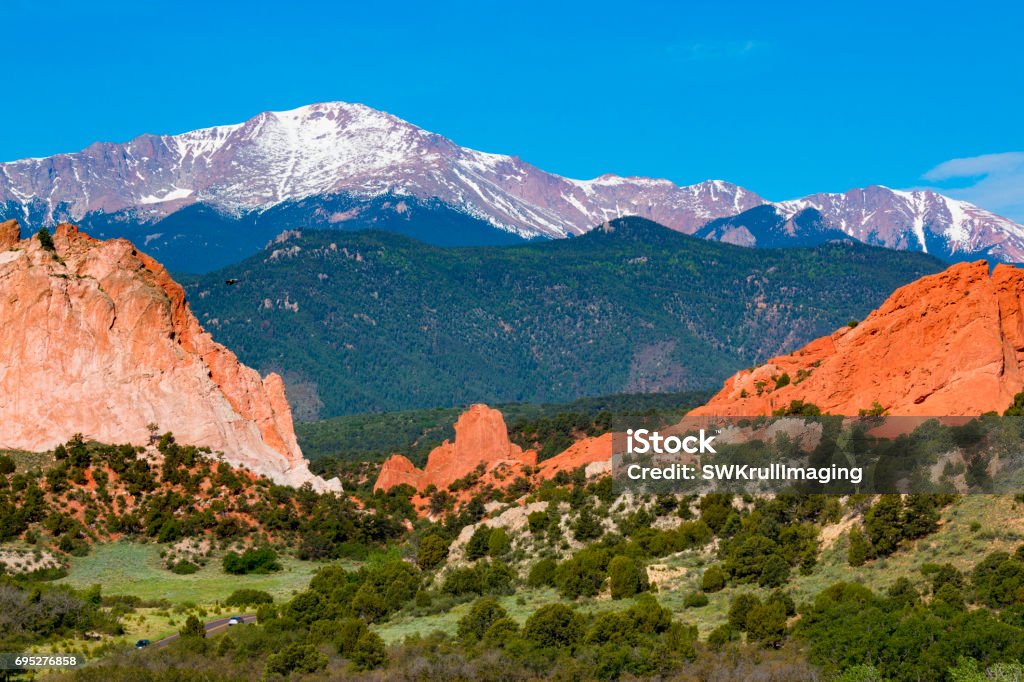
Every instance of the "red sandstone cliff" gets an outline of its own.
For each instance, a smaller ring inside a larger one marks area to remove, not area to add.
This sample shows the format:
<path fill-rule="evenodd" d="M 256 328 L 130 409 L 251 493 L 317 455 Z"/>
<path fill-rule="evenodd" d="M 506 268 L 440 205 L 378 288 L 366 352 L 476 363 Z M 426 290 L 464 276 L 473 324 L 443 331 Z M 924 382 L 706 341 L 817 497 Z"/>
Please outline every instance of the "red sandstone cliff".
<path fill-rule="evenodd" d="M 185 301 L 184 291 L 159 264 L 122 239 L 98 242 L 66 224 L 58 226 L 53 237 L 55 253 L 45 250 L 37 239 L 20 240 L 17 222 L 0 223 L 0 447 L 34 450 L 49 449 L 77 432 L 102 442 L 147 442 L 149 422 L 174 433 L 179 440 L 223 452 L 226 460 L 291 486 L 309 482 L 319 489 L 341 489 L 337 479 L 327 482 L 311 474 L 296 441 L 283 383 L 275 373 L 263 379 L 204 331 Z"/>
<path fill-rule="evenodd" d="M 891 414 L 911 416 L 953 416 L 978 414 L 992 410 L 1003 411 L 1024 387 L 1024 270 L 998 264 L 990 275 L 987 263 L 981 262 L 956 264 L 940 274 L 925 277 L 900 289 L 856 327 L 846 327 L 812 342 L 798 352 L 773 359 L 761 366 L 735 374 L 709 403 L 689 415 L 748 416 L 768 414 L 797 400 L 807 401 L 832 414 L 853 415 L 878 403 Z M 790 384 L 775 389 L 776 380 L 787 373 Z"/>
<path fill-rule="evenodd" d="M 538 476 L 551 479 L 558 471 L 570 471 L 598 461 L 609 461 L 611 457 L 611 434 L 580 440 L 562 453 L 537 465 L 537 454 L 531 450 L 524 451 L 509 440 L 507 429 L 501 411 L 479 404 L 470 407 L 455 424 L 455 438 L 453 442 L 447 441 L 430 452 L 425 469 L 420 470 L 405 456 L 396 453 L 384 462 L 374 490 L 386 489 L 406 483 L 421 492 L 432 484 L 442 491 L 455 481 L 465 477 L 483 463 L 484 471 L 481 481 L 500 488 L 512 482 L 523 467 L 536 467 Z"/>
<path fill-rule="evenodd" d="M 612 433 L 606 433 L 600 436 L 583 438 L 573 444 L 561 453 L 542 462 L 539 467 L 539 474 L 544 478 L 551 478 L 560 471 L 571 472 L 581 467 L 586 467 L 597 462 L 607 462 L 610 471 L 613 443 Z"/>
<path fill-rule="evenodd" d="M 466 476 L 483 463 L 487 471 L 501 464 L 508 464 L 532 466 L 536 465 L 536 452 L 525 451 L 511 442 L 501 412 L 482 404 L 475 404 L 463 413 L 455 424 L 455 441 L 446 441 L 431 451 L 425 469 L 419 470 L 403 455 L 393 455 L 383 465 L 374 489 L 386 489 L 405 483 L 421 491 L 433 483 L 438 489 L 445 489 L 453 482 Z"/>

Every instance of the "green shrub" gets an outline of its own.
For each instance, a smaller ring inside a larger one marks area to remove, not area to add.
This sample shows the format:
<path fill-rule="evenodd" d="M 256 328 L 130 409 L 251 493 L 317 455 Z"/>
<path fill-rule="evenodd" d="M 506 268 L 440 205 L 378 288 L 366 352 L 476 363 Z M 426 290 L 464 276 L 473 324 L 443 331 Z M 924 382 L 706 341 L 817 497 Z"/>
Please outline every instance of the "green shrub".
<path fill-rule="evenodd" d="M 708 637 L 707 642 L 710 648 L 716 651 L 720 650 L 729 642 L 739 638 L 736 632 L 729 624 L 724 624 L 712 630 Z"/>
<path fill-rule="evenodd" d="M 511 543 L 507 531 L 503 528 L 496 528 L 491 531 L 488 541 L 488 554 L 492 557 L 498 558 L 507 554 L 511 548 Z"/>
<path fill-rule="evenodd" d="M 246 588 L 233 591 L 223 603 L 227 606 L 236 606 L 240 607 L 265 604 L 269 604 L 273 602 L 273 598 L 269 593 L 259 590 Z"/>
<path fill-rule="evenodd" d="M 534 511 L 529 514 L 528 519 L 528 525 L 530 533 L 534 535 L 538 535 L 544 532 L 548 527 L 550 519 L 546 511 Z"/>
<path fill-rule="evenodd" d="M 277 653 L 272 654 L 267 658 L 264 669 L 264 676 L 277 675 L 287 677 L 293 673 L 305 674 L 313 673 L 326 667 L 329 661 L 326 656 L 316 650 L 313 646 L 301 644 L 290 644 Z"/>
<path fill-rule="evenodd" d="M 758 584 L 763 587 L 773 588 L 782 586 L 789 580 L 790 574 L 790 567 L 787 561 L 777 554 L 771 554 L 765 561 L 760 575 L 758 579 Z"/>
<path fill-rule="evenodd" d="M 1024 562 L 1005 552 L 993 552 L 976 565 L 970 576 L 976 600 L 993 608 L 1001 608 L 1024 600 Z"/>
<path fill-rule="evenodd" d="M 269 547 L 248 549 L 240 555 L 233 551 L 226 554 L 223 559 L 223 567 L 225 572 L 233 574 L 265 574 L 281 570 L 282 567 L 274 550 Z"/>
<path fill-rule="evenodd" d="M 488 628 L 481 639 L 485 646 L 493 648 L 502 648 L 508 644 L 511 640 L 519 634 L 519 627 L 514 619 L 507 617 L 496 619 Z"/>
<path fill-rule="evenodd" d="M 480 572 L 470 567 L 461 567 L 448 572 L 442 585 L 442 591 L 453 596 L 460 596 L 471 593 L 482 594 L 483 590 Z"/>
<path fill-rule="evenodd" d="M 602 589 L 606 576 L 607 558 L 604 552 L 595 548 L 588 548 L 578 552 L 572 557 L 558 564 L 555 573 L 555 582 L 560 594 L 566 599 L 575 599 L 579 597 L 592 597 L 597 595 Z"/>
<path fill-rule="evenodd" d="M 873 554 L 871 543 L 859 527 L 852 527 L 849 533 L 848 562 L 850 566 L 858 567 L 863 565 L 868 559 L 872 558 Z"/>
<path fill-rule="evenodd" d="M 459 620 L 457 628 L 458 637 L 463 640 L 473 641 L 479 639 L 496 621 L 508 617 L 508 613 L 494 598 L 484 597 L 475 601 L 466 615 Z"/>
<path fill-rule="evenodd" d="M 366 631 L 359 638 L 350 655 L 354 667 L 358 670 L 368 670 L 381 667 L 385 662 L 387 657 L 384 643 L 380 636 L 371 631 Z"/>
<path fill-rule="evenodd" d="M 530 642 L 539 647 L 563 649 L 571 652 L 582 639 L 584 634 L 583 618 L 572 609 L 562 604 L 551 604 L 540 608 L 526 620 L 523 630 L 523 636 Z"/>
<path fill-rule="evenodd" d="M 449 543 L 442 537 L 436 534 L 431 534 L 424 537 L 421 541 L 418 549 L 417 558 L 417 565 L 424 570 L 430 570 L 438 566 L 445 561 L 449 553 Z"/>
<path fill-rule="evenodd" d="M 649 586 L 646 570 L 630 557 L 620 555 L 612 558 L 608 565 L 608 572 L 611 597 L 615 599 L 629 598 L 647 590 Z"/>
<path fill-rule="evenodd" d="M 917 605 L 920 600 L 920 596 L 913 584 L 907 577 L 901 576 L 891 585 L 887 591 L 887 595 L 894 607 L 899 608 Z"/>
<path fill-rule="evenodd" d="M 776 647 L 780 645 L 785 637 L 786 623 L 786 617 L 784 607 L 776 601 L 762 604 L 754 604 L 750 609 L 746 617 L 745 628 L 750 641 L 758 642 L 767 647 Z"/>
<path fill-rule="evenodd" d="M 875 554 L 881 557 L 887 556 L 895 552 L 903 538 L 902 520 L 903 512 L 903 501 L 899 495 L 888 494 L 881 495 L 878 502 L 865 513 L 864 528 Z"/>
<path fill-rule="evenodd" d="M 749 593 L 740 593 L 735 596 L 731 602 L 728 614 L 728 624 L 735 630 L 744 632 L 747 628 L 747 619 L 750 612 L 756 607 L 761 606 L 761 601 L 756 596 Z"/>
<path fill-rule="evenodd" d="M 537 588 L 535 587 L 555 586 L 555 578 L 557 563 L 554 559 L 549 558 L 545 558 L 537 561 L 531 568 L 527 578 L 527 586 Z"/>
<path fill-rule="evenodd" d="M 711 593 L 719 591 L 726 586 L 726 577 L 724 572 L 719 565 L 712 565 L 705 570 L 701 582 L 701 587 L 704 592 Z"/>
<path fill-rule="evenodd" d="M 339 654 L 347 657 L 351 656 L 359 641 L 369 630 L 368 626 L 365 621 L 358 618 L 346 618 L 336 622 L 338 626 L 333 642 Z"/>
<path fill-rule="evenodd" d="M 478 569 L 481 573 L 481 585 L 484 593 L 491 595 L 505 595 L 514 593 L 514 587 L 515 573 L 508 564 L 497 560 L 481 565 Z"/>
<path fill-rule="evenodd" d="M 781 590 L 777 589 L 771 592 L 765 603 L 770 604 L 776 603 L 780 605 L 785 615 L 789 617 L 796 614 L 796 606 L 793 598 Z"/>
<path fill-rule="evenodd" d="M 488 554 L 491 533 L 491 529 L 485 525 L 480 525 L 475 531 L 466 545 L 465 554 L 467 560 L 472 561 L 482 558 Z"/>
<path fill-rule="evenodd" d="M 194 637 L 201 638 L 205 637 L 205 626 L 196 615 L 189 615 L 179 633 L 181 637 Z"/>
<path fill-rule="evenodd" d="M 55 252 L 55 246 L 51 235 L 47 228 L 43 227 L 36 233 L 36 237 L 40 243 L 40 244 L 43 249 L 52 253 Z"/>
<path fill-rule="evenodd" d="M 197 565 L 187 560 L 181 560 L 172 564 L 170 567 L 171 572 L 180 575 L 190 575 L 198 572 L 199 568 Z"/>
<path fill-rule="evenodd" d="M 778 554 L 780 550 L 779 544 L 768 537 L 759 533 L 737 538 L 728 544 L 723 564 L 724 569 L 736 582 L 751 582 L 760 578 L 767 557 Z"/>
<path fill-rule="evenodd" d="M 693 591 L 686 595 L 683 603 L 685 608 L 698 608 L 706 606 L 709 602 L 709 600 L 705 593 L 697 591 Z"/>
<path fill-rule="evenodd" d="M 586 504 L 581 510 L 577 519 L 572 527 L 575 539 L 581 542 L 586 542 L 597 539 L 603 534 L 604 530 L 600 521 L 593 512 L 589 504 Z"/>

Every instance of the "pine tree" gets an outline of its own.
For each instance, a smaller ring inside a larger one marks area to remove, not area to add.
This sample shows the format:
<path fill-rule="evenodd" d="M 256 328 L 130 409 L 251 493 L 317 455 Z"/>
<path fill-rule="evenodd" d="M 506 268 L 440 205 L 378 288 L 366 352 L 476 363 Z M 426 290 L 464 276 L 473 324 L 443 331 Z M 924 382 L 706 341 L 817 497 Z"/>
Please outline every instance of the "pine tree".
<path fill-rule="evenodd" d="M 488 555 L 491 532 L 491 529 L 485 525 L 480 525 L 474 532 L 466 546 L 466 558 L 471 561 L 474 561 Z"/>
<path fill-rule="evenodd" d="M 896 551 L 903 537 L 902 520 L 903 503 L 900 495 L 890 494 L 881 496 L 878 502 L 865 514 L 864 527 L 877 556 L 887 556 Z"/>
<path fill-rule="evenodd" d="M 859 527 L 855 527 L 850 530 L 849 537 L 848 562 L 850 566 L 859 567 L 872 557 L 873 552 L 870 542 Z"/>
<path fill-rule="evenodd" d="M 603 526 L 593 513 L 589 505 L 585 505 L 582 509 L 577 520 L 573 527 L 574 538 L 579 541 L 584 542 L 596 539 L 603 534 Z"/>
<path fill-rule="evenodd" d="M 907 496 L 903 518 L 903 538 L 911 540 L 923 537 L 935 532 L 938 528 L 939 514 L 933 497 L 929 495 L 916 494 Z"/>
<path fill-rule="evenodd" d="M 200 638 L 205 637 L 205 628 L 203 624 L 196 615 L 192 614 L 187 618 L 179 634 L 183 637 L 196 637 Z"/>

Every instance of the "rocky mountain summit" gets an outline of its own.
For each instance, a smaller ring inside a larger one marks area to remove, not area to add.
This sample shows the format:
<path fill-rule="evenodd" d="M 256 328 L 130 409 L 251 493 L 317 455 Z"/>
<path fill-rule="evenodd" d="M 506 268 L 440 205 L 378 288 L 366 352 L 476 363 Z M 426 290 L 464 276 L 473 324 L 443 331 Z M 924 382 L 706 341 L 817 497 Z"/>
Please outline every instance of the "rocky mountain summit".
<path fill-rule="evenodd" d="M 241 259 L 283 230 L 316 226 L 343 229 L 379 227 L 405 233 L 438 245 L 502 243 L 497 233 L 510 238 L 573 237 L 615 218 L 638 215 L 690 235 L 717 219 L 730 219 L 701 235 L 749 246 L 806 246 L 839 236 L 896 249 L 924 251 L 951 261 L 982 257 L 1008 262 L 1024 262 L 1024 226 L 979 207 L 927 190 L 902 191 L 876 185 L 773 203 L 746 188 L 717 179 L 682 186 L 665 179 L 604 175 L 582 181 L 549 173 L 515 156 L 475 151 L 382 111 L 359 104 L 331 101 L 280 112 L 263 112 L 242 123 L 211 127 L 173 135 L 142 135 L 124 143 L 98 142 L 79 152 L 0 163 L 0 217 L 18 218 L 35 227 L 74 220 L 102 236 L 124 236 L 144 245 L 178 271 L 200 272 Z M 762 205 L 776 210 L 777 218 L 746 212 Z M 204 251 L 225 251 L 219 260 Z"/>
<path fill-rule="evenodd" d="M 225 460 L 294 487 L 308 482 L 320 490 L 341 490 L 338 480 L 325 481 L 311 474 L 294 435 L 291 412 L 280 377 L 273 373 L 264 378 L 239 362 L 233 353 L 213 340 L 192 314 L 183 290 L 161 265 L 124 240 L 97 241 L 69 224 L 59 224 L 54 235 L 19 240 L 20 225 L 13 221 L 0 224 L 0 447 L 29 450 L 47 450 L 78 433 L 100 442 L 147 444 L 154 424 L 161 432 L 172 431 L 178 440 L 222 452 Z"/>
<path fill-rule="evenodd" d="M 437 199 L 521 236 L 561 237 L 583 233 L 597 223 L 625 215 L 642 215 L 685 232 L 692 232 L 710 219 L 736 213 L 764 202 L 759 196 L 729 183 L 714 181 L 681 187 L 666 180 L 605 175 L 591 180 L 575 180 L 547 173 L 516 157 L 471 150 L 389 114 L 358 104 L 329 102 L 282 112 L 264 112 L 241 124 L 217 126 L 176 135 L 143 135 L 123 144 L 97 143 L 80 152 L 0 164 L 0 204 L 10 201 L 35 221 L 77 220 L 97 211 L 109 214 L 131 209 L 137 218 L 153 221 L 191 204 L 203 203 L 234 214 L 266 210 L 283 202 L 341 194 L 370 198 L 386 194 Z M 359 208 L 332 217 L 338 225 L 355 218 Z"/>

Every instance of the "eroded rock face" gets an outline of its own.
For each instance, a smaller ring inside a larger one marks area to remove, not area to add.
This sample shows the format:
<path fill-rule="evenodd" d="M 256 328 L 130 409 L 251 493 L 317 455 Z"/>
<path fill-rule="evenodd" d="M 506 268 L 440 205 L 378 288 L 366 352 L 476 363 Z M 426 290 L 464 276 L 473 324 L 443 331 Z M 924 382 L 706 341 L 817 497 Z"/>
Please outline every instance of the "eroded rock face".
<path fill-rule="evenodd" d="M 600 436 L 584 438 L 576 442 L 561 453 L 541 463 L 539 474 L 545 478 L 552 478 L 560 471 L 571 472 L 581 467 L 587 468 L 588 477 L 590 474 L 590 465 L 597 463 L 609 463 L 609 469 L 613 448 L 613 437 L 611 433 L 607 433 Z"/>
<path fill-rule="evenodd" d="M 509 440 L 507 429 L 500 411 L 481 404 L 475 404 L 463 413 L 455 425 L 455 441 L 446 441 L 431 451 L 425 469 L 419 470 L 403 455 L 394 455 L 385 462 L 375 485 L 375 490 L 389 488 L 406 483 L 421 491 L 431 484 L 443 490 L 455 481 L 465 477 L 483 463 L 486 472 L 502 464 L 536 466 L 536 452 L 524 451 Z"/>
<path fill-rule="evenodd" d="M 941 273 L 928 276 L 897 290 L 885 303 L 855 327 L 845 327 L 789 355 L 778 357 L 756 368 L 736 373 L 709 403 L 689 414 L 719 416 L 749 416 L 769 414 L 800 399 L 833 414 L 855 415 L 877 403 L 892 415 L 921 416 L 954 416 L 978 414 L 992 410 L 1003 411 L 1024 387 L 1024 270 L 998 264 L 990 275 L 986 261 L 956 264 Z M 787 374 L 791 383 L 775 389 L 776 380 Z"/>
<path fill-rule="evenodd" d="M 407 457 L 399 454 L 394 454 L 383 463 L 375 486 L 375 490 L 381 489 L 386 490 L 401 485 L 408 485 L 420 491 L 426 487 L 422 482 L 424 472 L 416 467 Z"/>
<path fill-rule="evenodd" d="M 53 237 L 55 252 L 46 251 L 36 238 L 17 241 L 17 224 L 5 223 L 0 228 L 0 447 L 34 450 L 49 449 L 76 433 L 104 442 L 147 443 L 150 422 L 174 434 L 180 442 L 206 446 L 223 453 L 226 460 L 291 486 L 309 482 L 317 489 L 342 489 L 337 479 L 328 482 L 312 475 L 297 443 L 282 380 L 274 373 L 263 379 L 204 331 L 185 301 L 184 291 L 161 266 L 125 240 L 96 241 L 66 223 L 58 226 Z"/>
<path fill-rule="evenodd" d="M 16 246 L 20 238 L 20 228 L 19 223 L 14 220 L 0 222 L 0 250 L 7 250 Z"/>
<path fill-rule="evenodd" d="M 386 490 L 406 483 L 421 492 L 431 485 L 440 490 L 447 489 L 450 484 L 469 475 L 480 465 L 484 464 L 484 471 L 478 483 L 500 488 L 510 485 L 525 467 L 531 467 L 538 478 L 550 479 L 560 471 L 569 472 L 592 464 L 610 462 L 612 450 L 612 437 L 610 433 L 601 436 L 583 438 L 559 454 L 538 464 L 536 451 L 523 450 L 509 440 L 506 426 L 500 411 L 478 403 L 470 407 L 455 424 L 455 439 L 444 443 L 430 452 L 425 469 L 420 470 L 405 456 L 396 453 L 384 462 L 374 490 Z"/>

